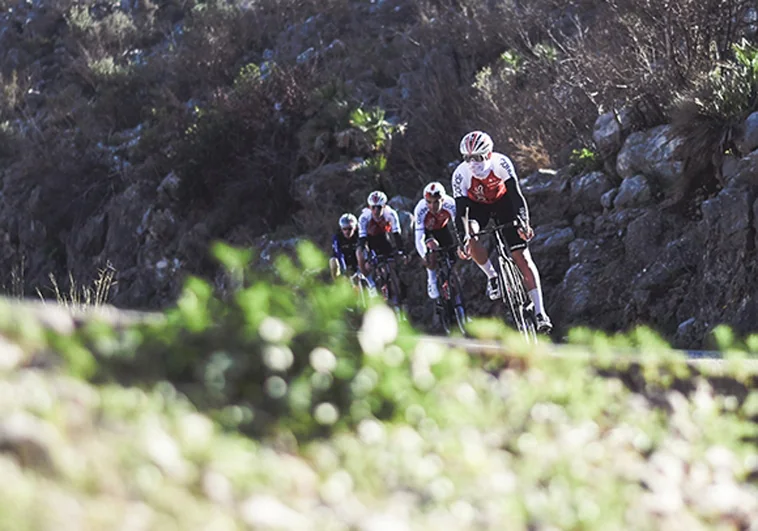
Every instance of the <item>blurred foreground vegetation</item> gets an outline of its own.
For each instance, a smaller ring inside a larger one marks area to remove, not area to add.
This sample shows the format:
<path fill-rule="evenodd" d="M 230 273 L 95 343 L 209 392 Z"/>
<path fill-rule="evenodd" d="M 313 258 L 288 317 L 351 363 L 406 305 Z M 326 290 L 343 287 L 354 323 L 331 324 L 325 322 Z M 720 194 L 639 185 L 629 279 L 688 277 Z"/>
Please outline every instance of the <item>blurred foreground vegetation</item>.
<path fill-rule="evenodd" d="M 96 320 L 77 328 L 32 319 L 9 304 L 0 308 L 0 366 L 4 372 L 0 387 L 0 530 L 85 529 L 361 529 L 747 529 L 758 517 L 756 431 L 758 412 L 755 372 L 748 369 L 727 329 L 717 334 L 731 361 L 718 366 L 718 374 L 690 366 L 644 328 L 616 338 L 577 329 L 562 357 L 548 344 L 529 348 L 513 333 L 494 321 L 478 321 L 471 328 L 475 336 L 500 341 L 506 352 L 501 356 L 480 357 L 417 335 L 382 304 L 360 310 L 347 283 L 323 284 L 325 257 L 307 242 L 292 256 L 279 255 L 274 272 L 250 274 L 251 254 L 218 244 L 213 253 L 227 271 L 223 290 L 197 278 L 190 279 L 176 307 L 142 324 L 116 328 Z"/>

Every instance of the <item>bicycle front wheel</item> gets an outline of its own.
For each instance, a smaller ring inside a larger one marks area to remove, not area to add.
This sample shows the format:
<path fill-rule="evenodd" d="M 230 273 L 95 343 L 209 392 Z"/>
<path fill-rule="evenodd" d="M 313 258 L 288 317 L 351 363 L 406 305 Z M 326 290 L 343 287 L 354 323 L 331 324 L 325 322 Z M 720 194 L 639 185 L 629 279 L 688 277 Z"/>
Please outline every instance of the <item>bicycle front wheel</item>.
<path fill-rule="evenodd" d="M 402 309 L 401 306 L 401 295 L 400 280 L 394 267 L 388 265 L 386 273 L 387 289 L 387 297 L 386 302 L 395 310 L 399 318 Z"/>
<path fill-rule="evenodd" d="M 502 297 L 516 328 L 525 338 L 528 342 L 537 343 L 537 338 L 536 325 L 533 312 L 531 309 L 531 302 L 526 292 L 521 274 L 514 262 L 505 258 L 500 255 L 499 260 L 501 275 Z"/>
<path fill-rule="evenodd" d="M 435 306 L 435 310 L 439 318 L 440 324 L 446 335 L 451 335 L 453 319 L 453 309 L 450 298 L 449 285 L 447 273 L 443 268 L 437 268 L 437 285 L 439 294 L 439 298 L 434 301 Z"/>
<path fill-rule="evenodd" d="M 448 280 L 449 284 L 450 298 L 450 304 L 454 318 L 459 330 L 464 337 L 467 336 L 466 327 L 468 322 L 468 318 L 463 297 L 463 292 L 459 278 L 455 270 L 452 270 Z"/>

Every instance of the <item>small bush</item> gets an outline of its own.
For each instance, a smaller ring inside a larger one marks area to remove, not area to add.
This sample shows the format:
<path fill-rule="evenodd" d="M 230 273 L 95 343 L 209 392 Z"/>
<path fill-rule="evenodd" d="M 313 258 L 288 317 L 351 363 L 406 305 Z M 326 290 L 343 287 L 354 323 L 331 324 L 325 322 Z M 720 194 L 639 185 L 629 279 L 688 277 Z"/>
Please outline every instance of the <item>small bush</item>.
<path fill-rule="evenodd" d="M 400 339 L 395 314 L 383 305 L 372 308 L 366 318 L 370 321 L 355 335 L 360 322 L 356 297 L 347 280 L 328 285 L 320 283 L 326 274 L 326 258 L 309 243 L 298 245 L 296 260 L 281 254 L 276 260 L 276 270 L 270 277 L 249 271 L 251 253 L 217 244 L 214 253 L 238 288 L 224 296 L 214 292 L 211 286 L 198 278 L 189 279 L 175 307 L 167 312 L 165 321 L 136 330 L 128 351 L 118 349 L 100 326 L 88 329 L 82 335 L 99 358 L 96 380 L 115 378 L 123 383 L 148 383 L 165 379 L 174 383 L 199 407 L 211 411 L 223 424 L 254 434 L 268 433 L 277 426 L 305 438 L 356 424 L 366 417 L 391 418 L 417 395 L 407 357 L 395 343 L 403 344 L 412 338 Z M 462 361 L 456 355 L 438 366 L 441 372 Z M 110 345 L 110 351 L 101 351 L 102 345 Z"/>
<path fill-rule="evenodd" d="M 682 178 L 669 200 L 669 204 L 676 204 L 691 196 L 695 190 L 702 189 L 706 197 L 716 192 L 723 184 L 721 177 L 721 167 L 725 153 L 733 148 L 733 138 L 746 117 L 758 107 L 758 49 L 744 41 L 733 46 L 734 56 L 732 60 L 720 63 L 693 83 L 688 89 L 680 92 L 675 100 L 672 115 L 673 133 L 683 141 L 677 150 L 677 157 L 684 161 Z"/>
<path fill-rule="evenodd" d="M 576 175 L 584 174 L 599 170 L 603 167 L 603 161 L 599 154 L 593 150 L 586 147 L 573 150 L 571 156 L 572 172 Z"/>

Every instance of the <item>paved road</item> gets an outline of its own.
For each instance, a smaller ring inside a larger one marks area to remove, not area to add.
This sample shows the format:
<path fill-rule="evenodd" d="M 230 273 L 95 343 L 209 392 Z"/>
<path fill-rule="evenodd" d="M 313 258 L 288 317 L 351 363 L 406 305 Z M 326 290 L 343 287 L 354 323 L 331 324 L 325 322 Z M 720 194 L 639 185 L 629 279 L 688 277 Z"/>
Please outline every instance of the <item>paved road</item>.
<path fill-rule="evenodd" d="M 716 351 L 696 350 L 680 350 L 672 349 L 661 354 L 686 358 L 688 365 L 704 369 L 713 374 L 724 373 L 730 364 L 734 364 L 751 373 L 758 373 L 758 358 L 733 359 L 725 360 L 720 352 Z M 424 336 L 424 340 L 443 343 L 453 347 L 461 348 L 471 353 L 486 356 L 499 357 L 515 355 L 522 356 L 513 349 L 496 341 L 485 341 L 461 338 L 452 338 L 432 336 Z M 586 347 L 574 345 L 545 343 L 536 347 L 535 351 L 538 355 L 556 357 L 583 357 L 589 359 L 600 357 Z M 633 349 L 627 349 L 612 353 L 614 358 L 628 362 L 644 362 L 650 360 Z"/>
<path fill-rule="evenodd" d="M 54 303 L 47 304 L 34 300 L 0 299 L 0 329 L 18 326 L 21 320 L 33 319 L 45 328 L 51 328 L 62 333 L 69 333 L 93 318 L 106 322 L 117 328 L 123 328 L 139 322 L 158 322 L 165 318 L 163 314 L 154 312 L 142 312 L 119 309 L 106 305 L 95 308 L 80 309 L 67 307 Z M 724 361 L 719 351 L 691 350 L 670 350 L 670 354 L 677 353 L 686 358 L 688 364 L 699 367 L 708 368 L 710 372 L 718 373 L 724 370 L 729 363 L 739 363 L 747 371 L 758 373 L 758 359 L 749 359 L 733 361 Z M 464 349 L 472 354 L 500 357 L 522 355 L 500 342 L 435 336 L 423 336 L 423 340 L 442 343 Z M 598 356 L 585 347 L 565 344 L 540 343 L 535 350 L 535 354 L 559 357 L 585 357 L 590 358 Z M 614 358 L 631 362 L 640 362 L 644 360 L 640 353 L 630 349 L 614 353 Z"/>

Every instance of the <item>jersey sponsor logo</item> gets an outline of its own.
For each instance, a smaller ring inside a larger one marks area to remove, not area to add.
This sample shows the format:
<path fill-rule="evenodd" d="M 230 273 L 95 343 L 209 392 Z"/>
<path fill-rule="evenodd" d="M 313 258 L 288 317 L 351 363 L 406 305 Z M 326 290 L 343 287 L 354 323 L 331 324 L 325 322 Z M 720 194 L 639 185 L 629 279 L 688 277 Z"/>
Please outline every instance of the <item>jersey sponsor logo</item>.
<path fill-rule="evenodd" d="M 498 177 L 492 171 L 483 180 L 472 176 L 472 183 L 468 191 L 468 197 L 475 202 L 489 204 L 495 202 L 506 194 L 507 188 L 504 181 Z"/>
<path fill-rule="evenodd" d="M 454 177 L 453 183 L 453 187 L 456 194 L 462 195 L 462 191 L 461 188 L 463 180 L 463 175 L 460 173 L 456 173 Z"/>
<path fill-rule="evenodd" d="M 449 211 L 442 209 L 436 215 L 428 211 L 424 219 L 423 224 L 425 230 L 438 230 L 444 228 L 452 217 Z"/>

